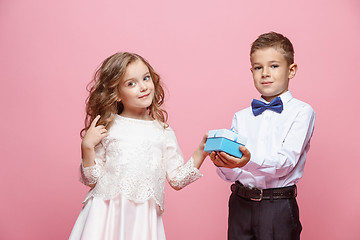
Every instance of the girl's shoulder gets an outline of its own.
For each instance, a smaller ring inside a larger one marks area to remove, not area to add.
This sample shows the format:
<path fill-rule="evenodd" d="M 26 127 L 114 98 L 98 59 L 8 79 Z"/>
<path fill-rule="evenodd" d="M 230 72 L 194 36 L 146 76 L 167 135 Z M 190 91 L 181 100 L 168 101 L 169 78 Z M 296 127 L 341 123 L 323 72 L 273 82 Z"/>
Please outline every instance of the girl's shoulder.
<path fill-rule="evenodd" d="M 175 133 L 173 129 L 171 128 L 169 124 L 156 120 L 155 119 L 155 124 L 157 128 L 165 134 L 165 136 L 169 136 L 170 134 L 170 136 L 175 135 Z"/>
<path fill-rule="evenodd" d="M 156 122 L 157 128 L 164 133 L 165 137 L 168 138 L 176 138 L 175 132 L 172 127 L 168 124 L 160 121 L 155 120 Z"/>
<path fill-rule="evenodd" d="M 169 124 L 156 120 L 153 121 L 156 122 L 157 125 L 161 127 L 161 128 L 165 130 L 169 130 L 172 131 L 172 129 Z"/>

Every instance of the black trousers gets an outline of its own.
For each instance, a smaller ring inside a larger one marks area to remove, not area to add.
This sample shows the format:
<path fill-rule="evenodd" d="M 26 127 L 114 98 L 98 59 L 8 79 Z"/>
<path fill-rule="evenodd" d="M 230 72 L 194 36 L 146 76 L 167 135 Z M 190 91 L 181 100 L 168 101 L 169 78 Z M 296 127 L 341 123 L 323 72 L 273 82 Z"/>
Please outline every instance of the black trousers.
<path fill-rule="evenodd" d="M 296 198 L 271 200 L 263 200 L 259 202 L 254 201 L 243 198 L 232 192 L 229 201 L 228 235 L 228 240 L 296 240 L 300 239 L 300 235 L 302 228 L 299 218 L 299 210 Z"/>

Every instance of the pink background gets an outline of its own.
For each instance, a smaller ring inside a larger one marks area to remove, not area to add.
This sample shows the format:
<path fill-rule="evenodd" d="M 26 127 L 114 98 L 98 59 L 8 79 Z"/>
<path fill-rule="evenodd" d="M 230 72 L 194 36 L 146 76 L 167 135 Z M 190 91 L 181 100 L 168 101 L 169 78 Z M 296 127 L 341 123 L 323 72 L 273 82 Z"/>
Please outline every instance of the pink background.
<path fill-rule="evenodd" d="M 249 60 L 249 45 L 259 34 L 270 31 L 278 31 L 289 37 L 295 46 L 295 59 L 299 66 L 298 74 L 289 85 L 294 96 L 312 105 L 317 114 L 316 127 L 303 178 L 299 185 L 299 203 L 303 228 L 302 239 L 359 239 L 360 199 L 359 175 L 360 161 L 359 120 L 360 60 L 360 4 L 358 0 L 282 1 L 198 0 L 170 1 L 94 1 L 0 0 L 0 96 L 1 112 L 0 137 L 1 158 L 0 239 L 67 239 L 80 210 L 87 190 L 78 180 L 78 167 L 80 162 L 79 131 L 83 127 L 86 87 L 99 63 L 108 56 L 118 51 L 136 52 L 145 57 L 161 75 L 167 87 L 166 107 L 170 115 L 169 123 L 174 128 L 186 159 L 190 157 L 202 136 L 209 129 L 230 127 L 234 112 L 248 106 L 251 99 L 259 97 L 252 83 Z M 224 182 L 216 175 L 214 166 L 208 159 L 201 169 L 205 177 L 178 193 L 167 186 L 164 222 L 168 239 L 225 239 L 227 226 L 227 203 L 230 183 Z"/>

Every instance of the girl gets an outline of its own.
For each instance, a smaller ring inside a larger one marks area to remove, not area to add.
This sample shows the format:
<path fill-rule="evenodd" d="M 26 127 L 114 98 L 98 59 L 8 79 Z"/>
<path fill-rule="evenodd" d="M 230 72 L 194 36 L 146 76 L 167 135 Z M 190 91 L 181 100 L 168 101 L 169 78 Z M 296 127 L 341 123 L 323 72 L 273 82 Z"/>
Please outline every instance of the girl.
<path fill-rule="evenodd" d="M 91 188 L 84 201 L 84 206 L 73 228 L 70 239 L 98 240 L 103 239 L 130 240 L 166 239 L 161 215 L 164 209 L 163 197 L 164 199 L 165 178 L 173 188 L 178 190 L 200 178 L 199 169 L 207 154 L 203 151 L 206 139 L 206 134 L 189 161 L 185 165 L 173 130 L 166 124 L 167 114 L 161 107 L 164 97 L 164 93 L 159 76 L 145 59 L 136 54 L 124 52 L 114 54 L 105 60 L 95 74 L 89 96 L 87 100 L 85 126 L 81 133 L 82 138 L 81 149 L 82 153 L 81 176 L 81 181 Z"/>

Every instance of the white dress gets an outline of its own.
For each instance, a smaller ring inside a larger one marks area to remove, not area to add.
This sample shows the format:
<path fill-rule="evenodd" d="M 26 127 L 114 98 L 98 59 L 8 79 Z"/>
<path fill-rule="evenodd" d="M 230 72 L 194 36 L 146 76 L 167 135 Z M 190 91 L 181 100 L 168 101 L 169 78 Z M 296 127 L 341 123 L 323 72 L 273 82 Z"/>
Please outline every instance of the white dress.
<path fill-rule="evenodd" d="M 74 226 L 69 239 L 76 240 L 80 239 L 87 240 L 159 240 L 166 239 L 161 215 L 164 210 L 164 199 L 165 181 L 167 180 L 171 186 L 180 189 L 193 182 L 202 176 L 194 166 L 192 158 L 185 164 L 174 133 L 170 127 L 164 128 L 162 124 L 155 120 L 149 121 L 127 118 L 117 115 L 108 132 L 110 134 L 95 148 L 97 165 L 85 168 L 81 164 L 81 181 L 86 185 L 96 185 L 89 192 L 84 201 L 84 206 Z"/>

